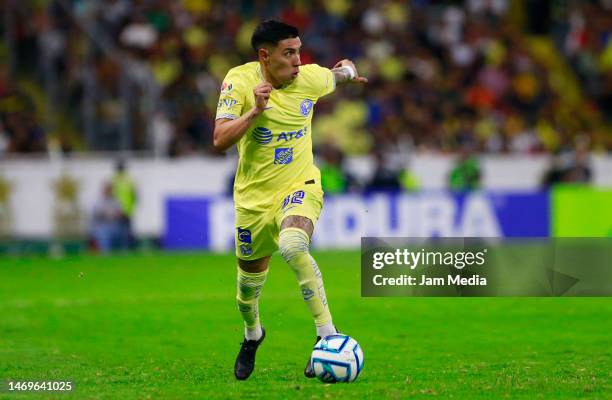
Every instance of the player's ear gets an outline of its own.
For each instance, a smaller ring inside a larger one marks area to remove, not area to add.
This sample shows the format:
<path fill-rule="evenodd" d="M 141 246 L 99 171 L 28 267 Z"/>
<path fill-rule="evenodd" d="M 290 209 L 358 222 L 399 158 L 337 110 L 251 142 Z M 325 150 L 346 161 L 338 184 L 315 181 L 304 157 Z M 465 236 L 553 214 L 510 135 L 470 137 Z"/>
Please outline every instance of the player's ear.
<path fill-rule="evenodd" d="M 263 48 L 259 48 L 258 52 L 258 56 L 260 60 L 264 61 L 265 63 L 269 62 L 270 55 L 269 51 L 265 48 L 261 47 Z"/>

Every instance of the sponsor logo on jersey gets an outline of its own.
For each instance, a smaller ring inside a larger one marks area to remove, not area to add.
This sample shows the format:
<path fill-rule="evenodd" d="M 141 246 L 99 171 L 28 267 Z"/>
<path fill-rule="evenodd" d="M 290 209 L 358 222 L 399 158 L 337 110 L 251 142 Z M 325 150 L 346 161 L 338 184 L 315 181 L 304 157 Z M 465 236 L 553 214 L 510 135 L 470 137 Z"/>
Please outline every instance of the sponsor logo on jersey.
<path fill-rule="evenodd" d="M 225 99 L 220 99 L 218 103 L 218 108 L 222 107 L 229 108 L 233 107 L 237 102 L 237 100 L 229 98 Z"/>
<path fill-rule="evenodd" d="M 240 251 L 242 255 L 247 256 L 253 255 L 252 254 L 252 248 L 250 244 L 242 244 L 238 247 L 240 247 Z"/>
<path fill-rule="evenodd" d="M 273 137 L 272 131 L 266 128 L 262 127 L 256 127 L 252 132 L 252 136 L 253 138 L 258 144 L 263 145 L 267 144 L 271 142 Z"/>
<path fill-rule="evenodd" d="M 311 100 L 307 99 L 306 99 L 302 101 L 300 105 L 300 111 L 303 116 L 308 116 L 308 115 L 313 107 L 313 103 Z"/>
<path fill-rule="evenodd" d="M 282 140 L 287 141 L 294 139 L 298 139 L 305 135 L 307 132 L 307 128 L 305 127 L 297 131 L 295 131 L 281 132 L 276 140 L 277 142 Z"/>
<path fill-rule="evenodd" d="M 252 243 L 252 239 L 251 232 L 249 229 L 243 229 L 239 227 L 237 229 L 237 233 L 238 241 L 244 243 Z"/>
<path fill-rule="evenodd" d="M 263 127 L 256 127 L 251 133 L 251 135 L 256 142 L 261 145 L 265 145 L 271 143 L 274 137 L 272 131 L 267 128 Z M 298 139 L 303 137 L 307 135 L 308 131 L 308 127 L 302 127 L 304 128 L 294 131 L 284 131 L 279 133 L 275 141 L 276 142 L 284 141 L 286 142 L 294 139 Z"/>
<path fill-rule="evenodd" d="M 291 163 L 293 159 L 293 148 L 277 148 L 276 147 L 275 152 L 274 164 L 283 165 L 285 165 Z"/>
<path fill-rule="evenodd" d="M 233 87 L 232 83 L 223 82 L 221 86 L 221 94 L 228 94 L 232 91 Z"/>

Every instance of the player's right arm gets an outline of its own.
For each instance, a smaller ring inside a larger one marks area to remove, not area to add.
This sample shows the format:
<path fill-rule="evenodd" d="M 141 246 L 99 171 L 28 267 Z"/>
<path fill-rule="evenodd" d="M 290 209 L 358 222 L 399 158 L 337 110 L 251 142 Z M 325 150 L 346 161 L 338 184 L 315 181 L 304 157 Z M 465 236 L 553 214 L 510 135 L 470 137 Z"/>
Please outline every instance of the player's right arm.
<path fill-rule="evenodd" d="M 238 118 L 218 118 L 215 122 L 213 145 L 219 151 L 225 151 L 240 140 L 247 131 L 250 125 L 254 119 L 266 110 L 268 99 L 273 88 L 270 83 L 264 82 L 256 86 L 253 91 L 255 99 L 255 106 Z"/>

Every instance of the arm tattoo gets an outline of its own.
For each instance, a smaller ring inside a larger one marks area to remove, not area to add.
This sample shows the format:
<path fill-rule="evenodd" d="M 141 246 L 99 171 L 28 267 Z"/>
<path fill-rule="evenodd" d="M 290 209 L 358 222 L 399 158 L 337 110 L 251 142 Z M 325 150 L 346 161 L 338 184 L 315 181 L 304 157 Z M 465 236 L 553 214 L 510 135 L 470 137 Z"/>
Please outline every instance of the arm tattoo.
<path fill-rule="evenodd" d="M 343 67 L 339 67 L 331 70 L 334 76 L 336 84 L 337 85 L 347 82 L 351 79 L 349 72 Z"/>

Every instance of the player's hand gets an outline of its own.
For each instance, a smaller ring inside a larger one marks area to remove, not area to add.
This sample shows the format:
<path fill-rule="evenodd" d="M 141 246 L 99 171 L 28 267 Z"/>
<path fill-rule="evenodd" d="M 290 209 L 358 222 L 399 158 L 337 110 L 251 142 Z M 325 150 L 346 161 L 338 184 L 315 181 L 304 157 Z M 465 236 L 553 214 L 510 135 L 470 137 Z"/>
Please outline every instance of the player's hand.
<path fill-rule="evenodd" d="M 345 59 L 344 59 L 335 64 L 333 68 L 336 68 L 344 66 L 348 66 L 352 68 L 355 72 L 356 76 L 348 82 L 361 83 L 367 83 L 368 81 L 367 77 L 360 76 L 354 64 L 351 60 Z"/>
<path fill-rule="evenodd" d="M 253 91 L 255 98 L 255 105 L 258 112 L 261 113 L 268 108 L 267 103 L 270 97 L 271 91 L 273 90 L 273 86 L 268 82 L 264 82 L 259 84 L 255 87 Z"/>

